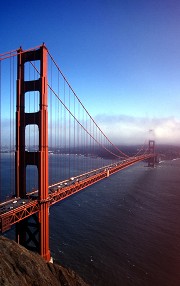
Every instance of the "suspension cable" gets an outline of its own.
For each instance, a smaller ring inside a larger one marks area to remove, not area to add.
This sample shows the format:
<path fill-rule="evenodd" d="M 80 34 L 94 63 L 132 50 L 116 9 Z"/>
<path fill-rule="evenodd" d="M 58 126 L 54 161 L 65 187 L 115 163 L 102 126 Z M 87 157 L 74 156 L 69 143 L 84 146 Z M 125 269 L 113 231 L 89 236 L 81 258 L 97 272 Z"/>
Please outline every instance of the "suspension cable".
<path fill-rule="evenodd" d="M 121 156 L 119 156 L 116 154 L 107 149 L 103 144 L 94 138 L 93 135 L 91 135 L 88 131 L 73 114 L 65 104 L 60 98 L 58 95 L 48 83 L 47 84 L 47 85 L 52 92 L 53 92 L 56 97 L 61 103 L 64 107 L 70 114 L 74 119 L 83 129 L 96 143 L 108 152 L 118 158 L 125 158 Z M 31 64 L 38 73 L 39 73 L 38 69 L 36 68 L 32 62 L 30 62 Z M 93 124 L 94 122 L 96 126 L 101 132 L 101 130 L 95 122 L 93 119 Z M 105 136 L 107 139 L 110 144 L 110 140 Z M 88 113 L 85 108 L 83 109 Z M 128 157 L 130 156 L 126 155 L 124 156 Z M 102 131 L 101 133 L 104 135 L 104 134 Z M 78 101 L 80 100 L 77 97 Z M 68 85 L 70 88 L 69 84 Z M 116 147 L 115 144 L 114 146 Z M 66 128 L 65 129 L 66 131 Z"/>
<path fill-rule="evenodd" d="M 22 51 L 17 50 L 13 50 L 8 52 L 6 52 L 2 54 L 0 54 L 0 61 L 4 60 L 8 58 L 15 57 L 20 54 L 26 53 L 27 52 L 36 50 L 40 48 L 42 46 L 40 45 L 33 48 L 30 48 L 26 50 L 20 50 Z"/>
<path fill-rule="evenodd" d="M 59 71 L 65 81 L 73 93 L 75 97 L 76 97 L 80 104 L 86 112 L 87 113 L 89 117 L 95 125 L 106 139 L 116 150 L 124 156 L 126 157 L 130 157 L 128 155 L 121 151 L 118 147 L 114 145 L 111 141 L 104 133 L 97 124 L 92 117 L 88 111 L 82 103 L 81 101 L 73 89 L 64 75 L 57 64 L 52 56 L 49 52 L 48 50 L 48 53 L 51 59 L 55 65 L 56 67 Z"/>
<path fill-rule="evenodd" d="M 64 107 L 74 119 L 95 142 L 104 149 L 111 154 L 117 158 L 130 157 L 130 156 L 121 151 L 118 147 L 111 142 L 111 141 L 105 134 L 97 124 L 90 114 L 81 101 L 71 86 L 59 67 L 52 56 L 47 49 L 48 54 L 66 83 L 84 110 L 96 127 L 108 142 L 122 155 L 123 155 L 123 157 L 116 154 L 112 152 L 103 145 L 103 143 L 94 138 L 94 136 L 90 134 L 87 130 L 77 119 L 70 110 L 70 109 L 66 107 L 66 106 L 60 98 L 58 94 L 51 88 L 49 84 L 47 84 L 50 89 L 61 103 Z M 28 51 L 34 50 L 39 48 L 41 46 L 37 46 L 37 47 L 22 51 L 16 51 L 16 52 L 16 56 L 18 53 L 24 53 Z M 5 56 L 2 58 L 0 58 L 1 60 L 6 58 L 7 56 L 10 52 L 7 52 L 7 53 L 0 55 L 0 57 Z M 32 62 L 30 62 L 32 65 L 36 70 L 39 74 L 39 72 Z M 143 147 L 139 150 L 141 150 L 144 148 L 144 144 Z M 140 151 L 138 151 L 138 153 L 136 155 L 140 153 Z M 15 54 L 10 55 L 13 56 L 15 55 Z"/>
<path fill-rule="evenodd" d="M 91 135 L 89 132 L 80 122 L 73 114 L 69 109 L 58 96 L 58 94 L 53 90 L 49 84 L 47 84 L 47 85 L 52 92 L 53 92 L 56 97 L 61 103 L 64 107 L 74 119 L 83 129 L 96 143 L 108 152 L 118 158 L 123 158 L 121 157 L 107 149 L 104 145 Z"/>
<path fill-rule="evenodd" d="M 81 101 L 73 89 L 68 81 L 64 75 L 56 62 L 47 49 L 48 54 L 58 70 L 61 75 L 66 83 L 69 87 L 69 88 L 72 92 L 78 101 L 89 117 L 96 127 L 108 142 L 121 154 L 125 157 L 129 157 L 128 155 L 123 152 L 115 145 L 112 142 L 105 134 L 97 124 L 90 114 Z M 17 56 L 18 54 L 22 54 L 27 52 L 39 49 L 42 46 L 40 45 L 32 48 L 30 48 L 26 50 L 13 50 L 0 54 L 0 61 L 5 60 L 5 59 Z M 100 145 L 103 146 L 103 144 L 99 142 L 88 132 L 87 132 L 90 136 L 92 138 Z M 116 155 L 116 157 L 120 158 L 121 157 L 117 155 L 112 152 L 105 147 L 103 148 L 108 151 L 110 153 Z M 137 156 L 144 147 L 145 143 L 140 149 L 134 156 Z M 69 113 L 75 118 L 68 108 L 67 109 Z M 58 98 L 56 93 L 52 90 L 52 91 L 56 96 Z M 83 125 L 78 121 L 77 119 L 78 124 Z M 65 108 L 65 106 L 61 100 L 59 99 L 64 106 Z M 40 72 L 35 68 L 38 73 Z M 49 85 L 48 85 L 50 89 L 51 89 Z M 84 130 L 86 130 L 87 131 L 85 127 Z"/>
<path fill-rule="evenodd" d="M 0 63 L 0 149 L 2 145 L 1 138 L 1 119 L 2 121 L 1 114 L 1 60 Z M 1 189 L 2 191 L 1 182 L 2 184 L 1 179 L 1 172 L 2 168 L 0 168 L 0 202 L 2 198 L 1 198 L 2 196 Z M 0 151 L 0 165 L 1 163 L 1 149 Z"/>

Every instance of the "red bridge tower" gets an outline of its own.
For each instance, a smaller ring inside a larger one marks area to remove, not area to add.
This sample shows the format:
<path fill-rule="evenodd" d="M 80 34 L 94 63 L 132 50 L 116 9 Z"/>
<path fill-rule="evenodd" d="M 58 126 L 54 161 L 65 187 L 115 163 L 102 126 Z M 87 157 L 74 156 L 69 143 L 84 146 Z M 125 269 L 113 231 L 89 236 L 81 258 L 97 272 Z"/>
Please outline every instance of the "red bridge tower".
<path fill-rule="evenodd" d="M 148 167 L 154 167 L 155 165 L 155 141 L 153 140 L 149 140 L 149 153 L 154 154 L 154 156 L 152 156 L 152 157 L 148 159 Z"/>
<path fill-rule="evenodd" d="M 33 165 L 37 166 L 38 174 L 38 197 L 40 208 L 39 213 L 23 220 L 16 224 L 16 234 L 17 242 L 25 246 L 25 247 L 36 251 L 48 261 L 50 260 L 49 239 L 49 215 L 48 192 L 48 121 L 47 98 L 47 48 L 43 45 L 39 49 L 23 52 L 22 48 L 18 50 L 17 75 L 17 98 L 16 121 L 16 197 L 26 198 L 26 167 L 29 165 Z M 35 124 L 38 126 L 39 134 L 39 150 L 36 152 L 27 152 L 25 149 L 25 131 L 26 125 Z M 38 91 L 39 93 L 39 109 L 37 112 L 29 113 L 25 113 L 25 92 Z M 38 80 L 25 81 L 25 62 L 40 61 L 40 76 Z"/>

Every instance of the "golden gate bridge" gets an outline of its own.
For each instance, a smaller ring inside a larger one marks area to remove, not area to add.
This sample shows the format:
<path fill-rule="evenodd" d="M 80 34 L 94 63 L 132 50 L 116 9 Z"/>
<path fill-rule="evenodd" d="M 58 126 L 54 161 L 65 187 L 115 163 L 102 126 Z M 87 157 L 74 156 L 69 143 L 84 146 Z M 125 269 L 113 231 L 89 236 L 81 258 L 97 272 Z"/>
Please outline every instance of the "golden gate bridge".
<path fill-rule="evenodd" d="M 1 194 L 0 213 L 0 230 L 2 234 L 15 225 L 16 237 L 17 242 L 29 249 L 36 251 L 48 261 L 50 260 L 49 237 L 49 207 L 62 200 L 130 166 L 141 161 L 146 160 L 151 168 L 155 165 L 155 140 L 150 140 L 146 143 L 134 154 L 128 155 L 111 142 L 94 120 L 77 95 L 74 91 L 45 45 L 43 45 L 28 50 L 18 49 L 0 55 L 0 162 L 1 166 L 0 173 L 0 190 Z M 4 170 L 5 158 L 9 163 L 9 170 Z M 14 197 L 4 198 L 7 193 L 13 193 Z M 107 159 L 101 159 L 102 152 Z M 83 158 L 81 165 L 79 158 Z M 51 166 L 53 161 L 55 167 Z"/>

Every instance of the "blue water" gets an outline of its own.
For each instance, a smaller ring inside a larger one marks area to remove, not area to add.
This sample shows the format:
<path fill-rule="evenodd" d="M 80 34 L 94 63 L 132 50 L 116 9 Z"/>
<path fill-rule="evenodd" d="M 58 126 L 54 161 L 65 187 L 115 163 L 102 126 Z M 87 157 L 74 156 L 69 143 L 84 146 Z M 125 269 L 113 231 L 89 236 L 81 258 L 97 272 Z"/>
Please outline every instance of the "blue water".
<path fill-rule="evenodd" d="M 157 168 L 152 169 L 144 167 L 144 162 L 122 171 L 76 195 L 60 203 L 51 209 L 50 214 L 50 231 L 51 235 L 50 239 L 52 256 L 59 262 L 73 269 L 77 272 L 91 285 L 106 285 L 110 286 L 129 285 L 148 285 L 176 286 L 180 285 L 180 228 L 179 224 L 180 214 L 180 160 L 176 161 L 169 161 L 161 163 Z"/>
<path fill-rule="evenodd" d="M 99 286 L 121 286 L 131 285 L 136 286 L 140 285 L 145 286 L 180 286 L 180 227 L 179 223 L 180 217 L 180 160 L 174 160 L 161 162 L 156 169 L 147 168 L 143 162 L 122 171 L 57 204 L 50 209 L 50 242 L 51 254 L 55 261 L 73 269 L 87 281 L 90 285 Z M 6 165 L 4 160 L 7 170 L 11 170 L 11 165 Z M 3 177 L 7 177 L 4 170 Z"/>

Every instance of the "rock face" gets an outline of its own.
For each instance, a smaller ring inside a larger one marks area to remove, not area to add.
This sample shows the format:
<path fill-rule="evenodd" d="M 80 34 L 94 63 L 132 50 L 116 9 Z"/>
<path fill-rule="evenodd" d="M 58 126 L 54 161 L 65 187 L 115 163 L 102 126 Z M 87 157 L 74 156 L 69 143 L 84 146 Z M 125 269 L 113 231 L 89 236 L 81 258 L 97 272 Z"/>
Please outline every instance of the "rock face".
<path fill-rule="evenodd" d="M 59 265 L 45 262 L 44 259 L 37 254 L 29 251 L 25 248 L 19 245 L 15 242 L 1 236 L 0 239 L 0 285 L 3 286 L 32 286 L 66 286 L 88 286 L 74 271 L 66 269 Z"/>

